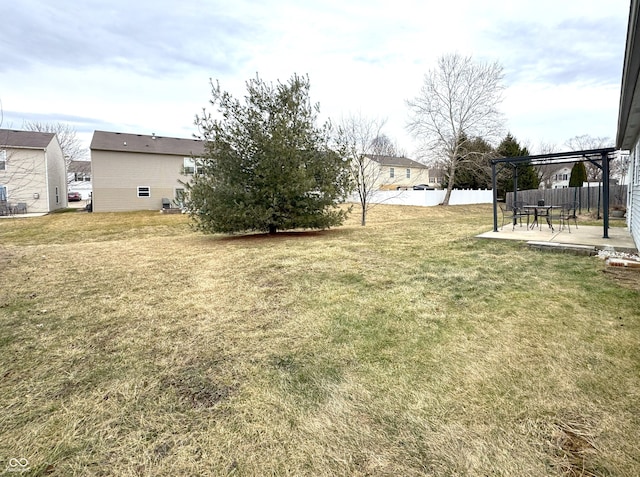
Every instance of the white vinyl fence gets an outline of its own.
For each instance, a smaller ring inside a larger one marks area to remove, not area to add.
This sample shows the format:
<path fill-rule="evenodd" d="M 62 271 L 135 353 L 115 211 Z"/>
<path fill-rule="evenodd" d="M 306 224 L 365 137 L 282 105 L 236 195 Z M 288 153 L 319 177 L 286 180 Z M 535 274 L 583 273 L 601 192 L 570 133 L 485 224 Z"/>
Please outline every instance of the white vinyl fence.
<path fill-rule="evenodd" d="M 434 206 L 439 205 L 444 199 L 446 192 L 445 190 L 405 190 L 395 191 L 375 191 L 369 201 L 371 203 L 381 203 L 395 205 Z M 451 194 L 449 205 L 481 204 L 493 202 L 493 195 L 492 190 L 460 190 L 454 189 Z M 356 193 L 347 200 L 351 202 L 359 203 L 359 199 Z"/>

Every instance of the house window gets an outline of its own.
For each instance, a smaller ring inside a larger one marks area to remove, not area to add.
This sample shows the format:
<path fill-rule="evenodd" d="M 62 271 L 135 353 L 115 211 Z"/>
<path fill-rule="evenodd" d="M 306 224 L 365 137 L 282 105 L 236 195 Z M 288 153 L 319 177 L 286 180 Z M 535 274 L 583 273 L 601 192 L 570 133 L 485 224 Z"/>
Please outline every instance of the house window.
<path fill-rule="evenodd" d="M 6 156 L 7 158 L 6 150 L 0 150 L 0 170 L 4 171 L 5 169 L 6 171 Z"/>
<path fill-rule="evenodd" d="M 411 170 L 412 169 L 408 168 L 406 170 L 406 178 L 409 179 L 410 179 L 411 175 Z"/>
<path fill-rule="evenodd" d="M 140 197 L 150 197 L 150 187 L 148 186 L 138 186 L 137 189 L 137 196 Z"/>
<path fill-rule="evenodd" d="M 77 182 L 86 181 L 88 182 L 92 180 L 91 179 L 90 175 L 82 172 L 78 172 L 74 173 L 74 181 L 79 181 Z"/>
<path fill-rule="evenodd" d="M 0 185 L 0 201 L 5 201 L 6 203 L 7 197 L 7 191 L 6 186 Z"/>
<path fill-rule="evenodd" d="M 183 160 L 183 175 L 191 175 L 195 173 L 201 174 L 203 171 L 203 166 L 200 160 L 192 158 L 185 157 Z"/>
<path fill-rule="evenodd" d="M 390 167 L 389 170 L 389 174 L 390 174 L 389 176 L 390 178 L 394 178 L 395 176 L 395 169 L 392 167 Z"/>

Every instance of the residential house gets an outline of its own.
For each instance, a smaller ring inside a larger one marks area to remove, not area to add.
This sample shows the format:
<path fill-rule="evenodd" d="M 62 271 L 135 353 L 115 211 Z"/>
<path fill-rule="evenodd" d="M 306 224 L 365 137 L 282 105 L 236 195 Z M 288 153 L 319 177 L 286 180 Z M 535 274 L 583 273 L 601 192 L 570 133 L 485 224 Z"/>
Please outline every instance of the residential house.
<path fill-rule="evenodd" d="M 572 166 L 563 166 L 552 173 L 551 180 L 551 189 L 557 189 L 568 188 L 571 176 Z"/>
<path fill-rule="evenodd" d="M 133 211 L 138 210 L 159 210 L 163 208 L 163 200 L 174 204 L 179 201 L 184 191 L 184 182 L 188 181 L 196 166 L 195 158 L 204 155 L 204 143 L 198 140 L 125 133 L 100 131 L 95 131 L 90 145 L 91 155 L 91 175 L 93 186 L 92 208 L 94 212 Z"/>
<path fill-rule="evenodd" d="M 0 202 L 5 210 L 8 205 L 18 208 L 18 212 L 39 213 L 46 213 L 59 209 L 67 207 L 67 180 L 65 163 L 63 153 L 55 133 L 4 129 L 0 129 Z"/>
<path fill-rule="evenodd" d="M 428 169 L 428 185 L 435 189 L 439 189 L 443 188 L 444 181 L 445 177 L 445 171 L 442 169 Z"/>
<path fill-rule="evenodd" d="M 375 178 L 374 188 L 385 190 L 409 188 L 419 184 L 429 184 L 429 170 L 427 166 L 418 162 L 404 157 L 400 157 L 379 155 L 366 155 L 365 157 L 377 164 L 378 169 Z"/>
<path fill-rule="evenodd" d="M 640 35 L 636 34 L 639 26 L 640 16 L 640 5 L 639 0 L 631 0 L 624 62 L 616 144 L 617 148 L 630 151 L 629 161 L 627 209 L 627 222 L 637 248 L 640 248 L 640 90 L 638 86 L 640 79 Z"/>
<path fill-rule="evenodd" d="M 91 162 L 84 160 L 73 160 L 68 163 L 67 176 L 68 188 L 69 192 L 79 192 L 83 200 L 87 200 L 91 198 L 92 193 L 91 170 Z"/>

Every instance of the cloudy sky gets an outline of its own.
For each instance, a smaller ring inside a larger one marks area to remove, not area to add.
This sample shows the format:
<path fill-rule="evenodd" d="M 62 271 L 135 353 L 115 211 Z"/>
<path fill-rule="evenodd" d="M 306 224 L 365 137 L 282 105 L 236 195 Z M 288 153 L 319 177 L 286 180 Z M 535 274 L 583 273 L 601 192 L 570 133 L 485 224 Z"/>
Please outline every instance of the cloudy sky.
<path fill-rule="evenodd" d="M 629 0 L 442 0 L 181 0 L 101 0 L 20 0 L 3 4 L 3 32 L 0 38 L 0 98 L 3 112 L 2 127 L 20 128 L 25 120 L 72 123 L 87 146 L 95 129 L 102 130 L 190 138 L 196 131 L 193 120 L 210 99 L 210 79 L 219 80 L 222 88 L 238 96 L 244 95 L 246 80 L 258 74 L 265 80 L 286 82 L 294 73 L 310 75 L 312 101 L 320 103 L 322 116 L 336 121 L 351 114 L 387 119 L 386 134 L 412 157 L 417 144 L 405 131 L 408 113 L 405 100 L 417 97 L 426 72 L 434 67 L 439 56 L 456 52 L 484 62 L 498 61 L 504 66 L 506 91 L 502 109 L 507 120 L 506 128 L 535 153 L 542 143 L 555 144 L 561 149 L 569 138 L 584 134 L 615 139 Z"/>

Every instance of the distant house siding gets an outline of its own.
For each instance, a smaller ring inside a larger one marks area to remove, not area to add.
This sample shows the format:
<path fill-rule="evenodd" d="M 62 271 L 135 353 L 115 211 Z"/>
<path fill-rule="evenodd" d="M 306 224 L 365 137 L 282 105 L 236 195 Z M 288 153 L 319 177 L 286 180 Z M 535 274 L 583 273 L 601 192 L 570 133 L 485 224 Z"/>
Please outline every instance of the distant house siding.
<path fill-rule="evenodd" d="M 184 188 L 179 181 L 184 181 L 188 179 L 182 172 L 185 157 L 172 155 L 118 152 L 92 150 L 93 212 L 110 212 L 144 210 L 160 210 L 162 206 L 162 198 L 174 199 L 176 188 Z M 138 187 L 149 187 L 150 197 L 138 197 Z"/>
<path fill-rule="evenodd" d="M 380 173 L 376 182 L 373 188 L 385 190 L 408 187 L 419 184 L 428 184 L 429 179 L 428 168 L 423 169 L 419 168 L 407 167 L 400 165 L 380 165 Z M 406 177 L 406 172 L 408 168 L 410 171 L 409 178 Z M 393 168 L 393 178 L 391 175 L 391 168 Z"/>
<path fill-rule="evenodd" d="M 52 141 L 44 152 L 44 156 L 46 165 L 46 175 L 49 205 L 49 211 L 66 208 L 68 204 L 67 199 L 67 185 L 66 168 L 63 153 L 57 141 Z"/>
<path fill-rule="evenodd" d="M 11 203 L 26 203 L 28 212 L 49 212 L 48 204 L 47 181 L 44 150 L 40 149 L 14 148 L 6 148 L 7 160 L 6 169 L 0 172 L 0 183 L 6 187 L 7 193 L 7 200 Z"/>
<path fill-rule="evenodd" d="M 1 129 L 0 134 L 0 149 L 4 151 L 1 156 L 6 159 L 0 172 L 0 185 L 6 193 L 6 201 L 12 205 L 25 204 L 28 213 L 44 213 L 67 207 L 67 193 L 66 168 L 62 151 L 57 138 L 53 133 Z"/>

